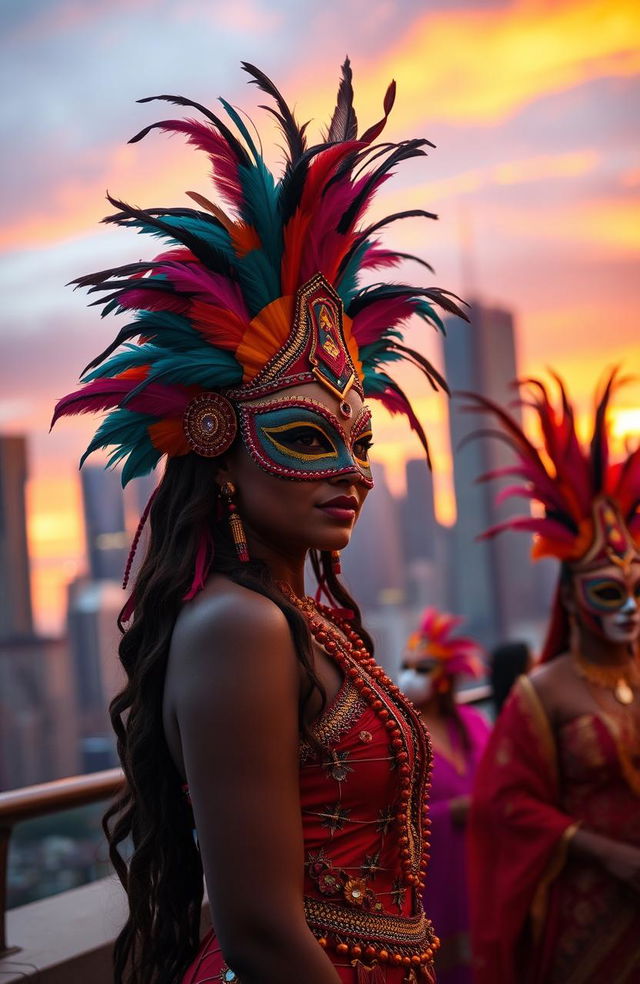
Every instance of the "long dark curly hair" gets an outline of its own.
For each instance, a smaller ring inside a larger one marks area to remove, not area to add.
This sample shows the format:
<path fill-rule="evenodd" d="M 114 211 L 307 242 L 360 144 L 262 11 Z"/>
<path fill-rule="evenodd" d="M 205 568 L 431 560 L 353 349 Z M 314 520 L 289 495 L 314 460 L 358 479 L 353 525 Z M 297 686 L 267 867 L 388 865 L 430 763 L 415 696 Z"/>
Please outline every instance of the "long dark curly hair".
<path fill-rule="evenodd" d="M 184 598 L 192 583 L 197 551 L 202 535 L 211 535 L 215 547 L 213 568 L 237 583 L 271 599 L 283 611 L 291 630 L 297 656 L 307 677 L 300 704 L 300 730 L 304 735 L 303 709 L 315 688 L 321 693 L 323 707 L 327 697 L 314 670 L 310 635 L 304 617 L 281 595 L 265 563 L 239 563 L 225 521 L 218 520 L 215 476 L 217 461 L 193 455 L 169 459 L 149 513 L 149 544 L 134 586 L 135 608 L 130 624 L 119 623 L 122 634 L 118 653 L 127 677 L 126 686 L 113 698 L 109 709 L 125 780 L 124 790 L 106 812 L 103 822 L 111 861 L 128 897 L 129 915 L 114 947 L 114 984 L 177 984 L 198 949 L 203 891 L 203 869 L 193 835 L 193 816 L 181 787 L 183 781 L 171 757 L 164 735 L 162 712 L 164 682 L 172 633 Z M 373 653 L 373 643 L 362 626 L 359 608 L 333 572 L 329 553 L 312 551 L 312 567 L 334 603 L 353 612 L 353 626 Z"/>

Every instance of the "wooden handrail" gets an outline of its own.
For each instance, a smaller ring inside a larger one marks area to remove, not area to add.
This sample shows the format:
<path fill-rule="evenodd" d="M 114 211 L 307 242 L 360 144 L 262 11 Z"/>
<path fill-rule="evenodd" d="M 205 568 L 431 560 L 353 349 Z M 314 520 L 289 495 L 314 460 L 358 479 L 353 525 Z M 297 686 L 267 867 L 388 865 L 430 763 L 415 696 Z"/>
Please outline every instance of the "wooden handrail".
<path fill-rule="evenodd" d="M 123 783 L 123 775 L 120 769 L 116 768 L 96 773 L 72 777 L 0 793 L 0 957 L 9 951 L 6 934 L 7 871 L 9 846 L 13 828 L 18 823 L 27 820 L 100 801 L 114 796 Z"/>

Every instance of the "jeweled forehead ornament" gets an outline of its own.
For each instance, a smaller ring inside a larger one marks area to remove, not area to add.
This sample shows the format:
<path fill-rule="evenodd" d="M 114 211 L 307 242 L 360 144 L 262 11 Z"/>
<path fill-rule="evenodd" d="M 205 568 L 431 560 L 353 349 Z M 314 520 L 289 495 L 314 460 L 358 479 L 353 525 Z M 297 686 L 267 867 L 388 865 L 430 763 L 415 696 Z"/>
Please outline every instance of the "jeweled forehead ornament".
<path fill-rule="evenodd" d="M 316 381 L 338 401 L 340 414 L 347 419 L 352 416 L 352 407 L 346 398 L 353 387 L 363 398 L 364 390 L 356 369 L 359 359 L 358 347 L 354 343 L 351 320 L 345 317 L 343 303 L 340 297 L 322 274 L 317 274 L 296 291 L 291 331 L 283 346 L 252 379 L 227 394 L 235 403 L 245 403 L 285 389 Z"/>
<path fill-rule="evenodd" d="M 578 561 L 571 564 L 572 570 L 577 573 L 588 572 L 609 565 L 617 566 L 625 577 L 630 575 L 632 562 L 640 562 L 640 548 L 634 541 L 617 505 L 605 496 L 600 496 L 593 502 L 592 519 L 593 538 L 589 549 Z"/>

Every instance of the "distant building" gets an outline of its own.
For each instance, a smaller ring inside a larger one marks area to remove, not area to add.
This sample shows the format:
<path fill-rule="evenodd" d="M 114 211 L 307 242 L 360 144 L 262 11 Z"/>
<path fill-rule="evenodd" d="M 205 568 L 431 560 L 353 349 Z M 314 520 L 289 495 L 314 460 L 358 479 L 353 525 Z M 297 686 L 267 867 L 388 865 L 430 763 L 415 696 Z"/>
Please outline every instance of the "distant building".
<path fill-rule="evenodd" d="M 120 581 L 123 575 L 129 547 L 129 536 L 126 531 L 124 501 L 120 473 L 111 469 L 107 470 L 100 466 L 84 466 L 81 471 L 82 493 L 90 579 L 95 581 L 110 580 Z"/>
<path fill-rule="evenodd" d="M 375 486 L 371 491 L 356 525 L 349 546 L 342 552 L 342 567 L 345 579 L 362 608 L 372 609 L 393 599 L 400 604 L 404 599 L 404 559 L 398 506 L 388 487 L 383 466 L 377 463 L 374 467 Z"/>
<path fill-rule="evenodd" d="M 33 634 L 33 629 L 28 550 L 26 526 L 25 491 L 27 475 L 27 453 L 25 436 L 0 436 L 0 639 L 14 639 L 21 636 L 28 637 Z"/>
<path fill-rule="evenodd" d="M 342 553 L 343 579 L 362 610 L 366 626 L 375 639 L 377 656 L 388 671 L 395 674 L 406 636 L 405 593 L 405 562 L 398 504 L 389 489 L 384 468 L 381 464 L 374 464 L 375 487 L 369 494 L 348 546 Z"/>
<path fill-rule="evenodd" d="M 435 516 L 435 511 L 432 473 L 424 459 L 413 459 L 406 462 L 406 494 L 398 502 L 402 533 L 405 562 L 405 592 L 407 604 L 413 609 L 419 610 L 431 605 L 447 609 L 449 601 L 449 559 L 447 547 L 447 530 L 438 523 Z"/>
<path fill-rule="evenodd" d="M 117 625 L 117 617 L 123 605 L 124 597 L 119 582 L 78 578 L 69 585 L 67 620 L 69 643 L 76 687 L 76 711 L 82 772 L 87 772 L 108 767 L 116 763 L 114 740 L 108 714 L 108 703 L 124 683 L 124 675 L 118 657 L 120 635 Z"/>
<path fill-rule="evenodd" d="M 486 529 L 518 512 L 518 504 L 508 501 L 496 507 L 497 482 L 478 484 L 478 478 L 486 472 L 513 464 L 513 457 L 502 441 L 494 438 L 475 438 L 460 448 L 460 443 L 473 432 L 496 423 L 485 415 L 463 413 L 464 398 L 453 398 L 450 408 L 450 426 L 453 455 L 457 519 L 451 539 L 453 610 L 467 617 L 466 630 L 490 647 L 518 633 L 540 614 L 539 593 L 530 559 L 527 536 L 505 533 L 491 541 L 477 542 L 476 538 Z M 510 403 L 516 395 L 510 385 L 517 376 L 513 315 L 508 311 L 472 303 L 469 324 L 457 318 L 450 319 L 444 347 L 447 380 L 453 392 L 463 390 L 479 393 L 503 405 Z M 518 407 L 511 411 L 520 420 Z"/>
<path fill-rule="evenodd" d="M 22 637 L 17 639 L 0 641 L 0 789 L 16 788 L 77 774 L 79 765 L 75 710 L 71 668 L 66 640 L 32 637 Z"/>

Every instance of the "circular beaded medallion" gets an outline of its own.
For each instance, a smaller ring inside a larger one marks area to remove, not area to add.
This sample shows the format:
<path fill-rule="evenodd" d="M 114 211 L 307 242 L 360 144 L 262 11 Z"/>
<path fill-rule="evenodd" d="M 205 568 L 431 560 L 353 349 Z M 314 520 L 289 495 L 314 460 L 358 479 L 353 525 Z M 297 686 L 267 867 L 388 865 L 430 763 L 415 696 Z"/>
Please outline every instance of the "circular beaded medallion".
<path fill-rule="evenodd" d="M 188 405 L 184 415 L 184 428 L 188 443 L 195 452 L 204 457 L 215 457 L 222 454 L 229 449 L 236 436 L 237 430 L 237 419 L 232 404 L 222 395 L 215 393 L 204 393 L 194 398 Z"/>

